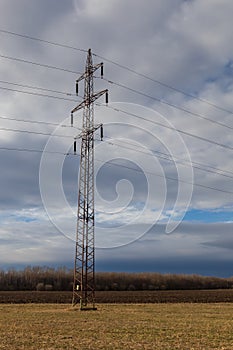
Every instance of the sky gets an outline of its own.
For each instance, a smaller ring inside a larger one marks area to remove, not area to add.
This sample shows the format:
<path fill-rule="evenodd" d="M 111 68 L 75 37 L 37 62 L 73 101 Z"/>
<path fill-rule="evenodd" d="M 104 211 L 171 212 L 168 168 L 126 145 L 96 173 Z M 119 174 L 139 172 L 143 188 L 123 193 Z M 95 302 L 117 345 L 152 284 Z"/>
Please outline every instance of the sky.
<path fill-rule="evenodd" d="M 98 271 L 110 271 L 180 273 L 211 275 L 223 277 L 233 276 L 233 217 L 232 213 L 233 195 L 232 135 L 233 125 L 233 41 L 232 20 L 233 4 L 231 0 L 123 0 L 71 0 L 63 1 L 49 0 L 1 0 L 0 5 L 0 209 L 0 269 L 21 268 L 28 265 L 65 266 L 72 267 L 74 259 L 80 143 L 78 138 L 78 155 L 73 155 L 73 139 L 80 134 L 82 111 L 75 113 L 74 127 L 70 127 L 70 111 L 82 101 L 83 83 L 79 84 L 80 96 L 75 96 L 75 82 L 85 69 L 87 50 L 91 47 L 94 64 L 104 62 L 104 79 L 100 79 L 100 71 L 95 72 L 95 91 L 109 89 L 109 106 L 105 105 L 104 97 L 100 98 L 95 106 L 95 124 L 104 124 L 104 140 L 100 141 L 99 130 L 95 136 L 96 267 Z"/>

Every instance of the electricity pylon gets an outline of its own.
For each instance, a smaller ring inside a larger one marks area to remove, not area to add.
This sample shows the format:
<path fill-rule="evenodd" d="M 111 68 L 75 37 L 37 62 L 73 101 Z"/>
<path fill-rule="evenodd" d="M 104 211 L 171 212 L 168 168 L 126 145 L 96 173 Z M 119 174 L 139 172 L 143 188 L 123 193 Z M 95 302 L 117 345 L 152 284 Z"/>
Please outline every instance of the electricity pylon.
<path fill-rule="evenodd" d="M 94 101 L 104 94 L 106 97 L 106 103 L 108 103 L 108 90 L 103 90 L 94 94 L 94 85 L 93 80 L 95 71 L 100 68 L 101 70 L 101 77 L 103 77 L 103 63 L 93 65 L 91 49 L 89 48 L 86 61 L 85 71 L 76 81 L 76 94 L 78 94 L 78 83 L 84 79 L 84 97 L 82 102 L 71 111 L 71 125 L 73 125 L 73 113 L 83 108 L 82 132 L 76 137 L 81 138 L 80 164 L 79 173 L 78 204 L 77 219 L 76 241 L 75 252 L 73 295 L 72 306 L 80 302 L 80 310 L 91 309 L 95 310 L 95 237 L 94 230 L 95 226 L 94 199 L 94 133 L 99 127 L 101 130 L 101 140 L 103 137 L 103 128 L 102 124 L 94 125 Z M 74 144 L 74 153 L 76 153 L 76 138 Z"/>

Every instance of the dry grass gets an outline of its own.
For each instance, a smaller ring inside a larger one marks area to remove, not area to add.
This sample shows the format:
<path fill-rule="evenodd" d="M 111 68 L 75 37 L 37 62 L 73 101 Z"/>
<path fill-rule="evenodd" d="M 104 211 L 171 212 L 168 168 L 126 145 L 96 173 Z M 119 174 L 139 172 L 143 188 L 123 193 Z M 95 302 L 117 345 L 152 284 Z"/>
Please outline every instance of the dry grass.
<path fill-rule="evenodd" d="M 5 304 L 0 305 L 0 349 L 50 350 L 61 349 L 94 350 L 105 349 L 109 350 L 138 349 L 158 350 L 179 349 L 185 350 L 200 349 L 206 350 L 211 349 L 233 349 L 233 304 L 226 303 L 218 304 L 120 304 L 114 305 L 100 304 L 97 311 L 72 311 L 67 305 L 61 304 L 57 305 L 53 304 Z"/>

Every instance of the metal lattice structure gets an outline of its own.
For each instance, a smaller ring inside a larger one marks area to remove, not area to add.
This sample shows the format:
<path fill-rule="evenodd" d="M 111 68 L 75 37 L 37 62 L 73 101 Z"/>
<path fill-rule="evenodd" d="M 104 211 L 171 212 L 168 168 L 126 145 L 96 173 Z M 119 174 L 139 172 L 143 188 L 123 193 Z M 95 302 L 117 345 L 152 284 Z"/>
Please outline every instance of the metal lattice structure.
<path fill-rule="evenodd" d="M 79 105 L 72 110 L 71 115 L 71 123 L 73 126 L 73 113 L 83 108 L 82 132 L 76 137 L 81 139 L 80 165 L 79 172 L 78 204 L 77 219 L 76 241 L 75 252 L 73 295 L 72 305 L 80 304 L 80 309 L 96 309 L 95 304 L 95 235 L 94 231 L 95 225 L 94 190 L 94 132 L 101 127 L 101 140 L 103 136 L 103 128 L 102 124 L 94 125 L 94 101 L 104 94 L 106 95 L 106 103 L 108 103 L 108 90 L 103 90 L 97 93 L 94 93 L 93 73 L 99 68 L 101 68 L 101 78 L 103 75 L 103 63 L 93 65 L 91 50 L 89 48 L 86 62 L 85 71 L 76 82 L 76 94 L 78 94 L 78 83 L 84 79 L 84 99 Z M 76 139 L 74 145 L 74 151 L 76 154 Z"/>

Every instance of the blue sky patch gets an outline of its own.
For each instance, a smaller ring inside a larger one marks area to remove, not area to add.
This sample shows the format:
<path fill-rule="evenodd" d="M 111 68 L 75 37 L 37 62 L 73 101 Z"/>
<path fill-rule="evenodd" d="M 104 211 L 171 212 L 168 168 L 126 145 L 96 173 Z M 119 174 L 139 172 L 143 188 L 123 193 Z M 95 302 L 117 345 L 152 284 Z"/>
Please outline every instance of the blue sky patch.
<path fill-rule="evenodd" d="M 233 221 L 233 212 L 229 211 L 224 211 L 214 210 L 210 211 L 206 210 L 197 210 L 193 210 L 187 211 L 183 219 L 183 221 L 192 221 L 209 223 L 220 222 L 228 222 Z"/>
<path fill-rule="evenodd" d="M 35 218 L 28 217 L 24 216 L 18 216 L 17 218 L 16 216 L 16 221 L 19 222 L 24 222 L 28 223 L 33 222 L 38 220 Z"/>

